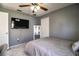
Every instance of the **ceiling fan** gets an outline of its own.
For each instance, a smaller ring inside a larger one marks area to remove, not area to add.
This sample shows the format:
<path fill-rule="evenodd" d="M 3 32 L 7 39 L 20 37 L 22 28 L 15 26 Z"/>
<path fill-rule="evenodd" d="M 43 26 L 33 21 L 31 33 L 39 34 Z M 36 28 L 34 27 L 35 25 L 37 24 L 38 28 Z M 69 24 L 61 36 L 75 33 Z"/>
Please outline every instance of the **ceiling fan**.
<path fill-rule="evenodd" d="M 19 7 L 31 7 L 32 11 L 33 14 L 36 15 L 35 12 L 37 12 L 37 10 L 41 9 L 45 11 L 47 11 L 49 9 L 41 5 L 44 3 L 30 3 L 32 4 L 24 5 L 19 5 Z"/>

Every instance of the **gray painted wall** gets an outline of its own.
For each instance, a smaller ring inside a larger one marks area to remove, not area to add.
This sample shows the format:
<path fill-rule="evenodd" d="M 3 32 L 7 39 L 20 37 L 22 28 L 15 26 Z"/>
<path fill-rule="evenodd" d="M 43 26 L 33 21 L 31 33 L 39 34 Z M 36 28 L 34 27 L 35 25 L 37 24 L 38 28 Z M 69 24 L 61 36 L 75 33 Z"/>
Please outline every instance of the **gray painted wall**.
<path fill-rule="evenodd" d="M 49 16 L 50 20 L 50 36 L 61 37 L 59 38 L 70 39 L 77 40 L 78 39 L 79 41 L 79 4 L 75 4 L 70 6 L 69 6 L 56 11 L 43 16 L 44 17 Z"/>
<path fill-rule="evenodd" d="M 10 47 L 11 46 L 22 43 L 27 42 L 33 39 L 32 32 L 33 34 L 33 25 L 38 24 L 40 23 L 38 19 L 25 14 L 18 12 L 6 9 L 1 7 L 0 10 L 1 11 L 9 13 L 9 36 L 10 40 L 9 38 Z M 24 19 L 28 19 L 29 21 L 29 29 L 11 29 L 11 17 L 19 18 Z M 21 39 L 18 41 L 17 38 Z"/>

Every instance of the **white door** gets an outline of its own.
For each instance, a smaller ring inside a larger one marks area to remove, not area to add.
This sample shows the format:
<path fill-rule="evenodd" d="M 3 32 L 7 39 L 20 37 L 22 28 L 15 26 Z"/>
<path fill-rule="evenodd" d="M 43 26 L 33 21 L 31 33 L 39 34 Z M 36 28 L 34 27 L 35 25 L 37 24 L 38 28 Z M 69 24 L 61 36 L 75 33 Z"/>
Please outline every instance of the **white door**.
<path fill-rule="evenodd" d="M 8 13 L 2 12 L 0 12 L 0 45 L 4 44 L 8 44 L 7 45 L 9 49 L 9 38 L 8 25 Z"/>
<path fill-rule="evenodd" d="M 45 37 L 49 37 L 49 17 L 45 17 L 47 18 L 42 18 L 41 21 L 41 29 L 40 36 L 41 38 Z"/>

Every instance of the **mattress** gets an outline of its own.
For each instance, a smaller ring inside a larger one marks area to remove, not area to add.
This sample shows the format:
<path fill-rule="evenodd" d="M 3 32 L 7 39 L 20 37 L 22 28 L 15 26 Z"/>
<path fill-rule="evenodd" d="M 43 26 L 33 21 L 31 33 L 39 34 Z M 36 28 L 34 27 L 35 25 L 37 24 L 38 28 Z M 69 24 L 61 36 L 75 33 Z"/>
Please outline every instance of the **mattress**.
<path fill-rule="evenodd" d="M 25 48 L 25 52 L 31 56 L 73 56 L 74 55 L 71 48 L 71 45 L 73 41 L 61 39 L 55 38 L 42 38 L 40 39 L 34 40 L 29 42 L 29 43 L 26 44 Z"/>

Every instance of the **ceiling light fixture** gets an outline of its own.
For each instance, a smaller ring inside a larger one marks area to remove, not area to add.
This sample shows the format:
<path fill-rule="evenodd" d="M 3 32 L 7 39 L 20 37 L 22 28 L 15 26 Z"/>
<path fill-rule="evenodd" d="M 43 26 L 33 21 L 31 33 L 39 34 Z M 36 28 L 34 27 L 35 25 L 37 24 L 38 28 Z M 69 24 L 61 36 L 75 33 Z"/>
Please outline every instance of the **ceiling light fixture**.
<path fill-rule="evenodd" d="M 33 13 L 38 11 L 40 8 L 38 5 L 34 5 L 30 7 L 32 8 L 31 9 Z"/>

